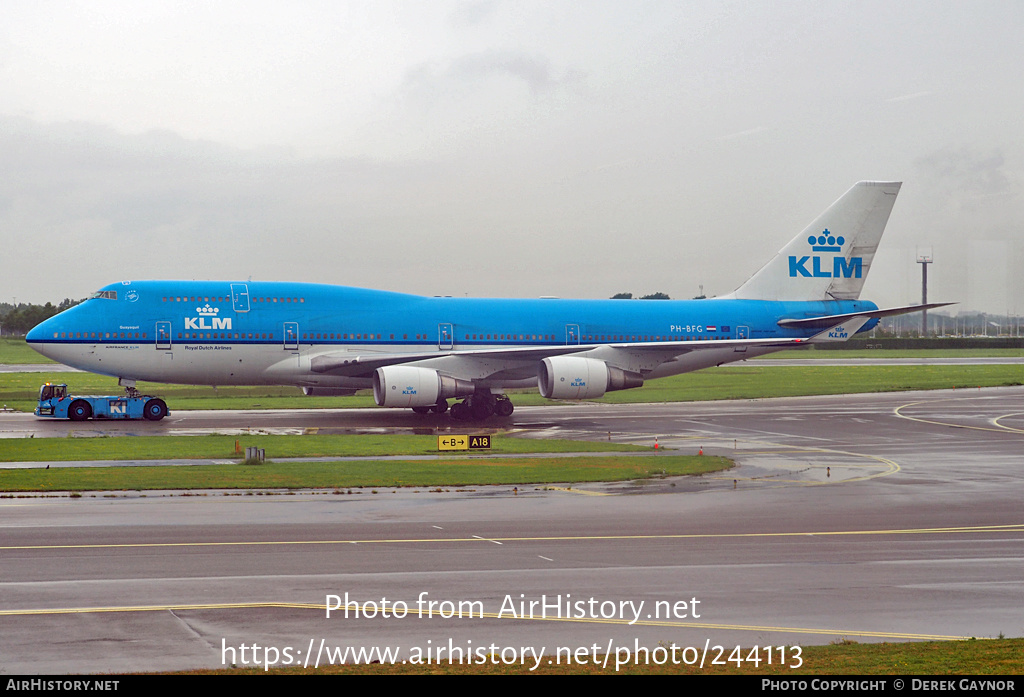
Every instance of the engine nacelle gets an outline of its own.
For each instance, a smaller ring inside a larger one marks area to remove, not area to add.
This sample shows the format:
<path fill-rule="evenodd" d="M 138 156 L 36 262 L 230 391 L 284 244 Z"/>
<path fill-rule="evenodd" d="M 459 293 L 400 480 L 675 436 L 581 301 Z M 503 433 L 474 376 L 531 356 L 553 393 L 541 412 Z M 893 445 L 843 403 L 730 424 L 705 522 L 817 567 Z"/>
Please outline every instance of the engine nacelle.
<path fill-rule="evenodd" d="M 377 405 L 385 407 L 421 407 L 432 406 L 443 399 L 473 395 L 475 388 L 473 383 L 441 374 L 431 369 L 400 365 L 380 368 L 375 371 L 373 383 L 374 398 Z"/>
<path fill-rule="evenodd" d="M 597 398 L 603 396 L 606 392 L 643 386 L 643 378 L 640 374 L 627 371 L 611 366 L 600 360 L 576 356 L 560 356 L 542 359 L 538 377 L 538 385 L 540 392 L 545 398 L 560 399 L 578 399 Z"/>

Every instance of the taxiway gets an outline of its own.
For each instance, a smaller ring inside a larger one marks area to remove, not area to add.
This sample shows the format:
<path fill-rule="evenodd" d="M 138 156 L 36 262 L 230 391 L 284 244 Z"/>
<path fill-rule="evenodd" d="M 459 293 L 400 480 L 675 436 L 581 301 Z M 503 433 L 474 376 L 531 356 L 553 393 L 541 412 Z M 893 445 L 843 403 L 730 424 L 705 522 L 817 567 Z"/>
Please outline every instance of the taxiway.
<path fill-rule="evenodd" d="M 572 487 L 470 487 L 463 491 L 392 490 L 344 492 L 210 492 L 202 497 L 160 492 L 1 499 L 0 667 L 11 674 L 156 670 L 240 664 L 238 646 L 286 648 L 302 662 L 325 647 L 395 648 L 401 661 L 418 650 L 533 647 L 555 657 L 557 649 L 679 646 L 788 646 L 837 640 L 888 641 L 1024 635 L 1024 514 L 1021 509 L 1024 432 L 1024 388 L 988 389 L 654 405 L 577 405 L 517 409 L 511 422 L 522 437 L 593 439 L 651 443 L 656 435 L 663 448 L 732 456 L 738 467 L 712 477 Z M 447 420 L 384 410 L 175 414 L 165 422 L 75 425 L 146 433 L 191 433 L 237 429 L 353 430 L 449 428 Z M 405 602 L 405 617 L 325 615 L 329 595 L 360 603 Z M 418 613 L 420 600 L 436 602 L 435 610 L 481 607 L 484 616 L 427 617 Z M 547 617 L 513 617 L 501 608 L 532 601 L 548 604 Z M 53 422 L 3 415 L 0 428 L 50 428 Z M 577 600 L 600 616 L 551 617 Z"/>

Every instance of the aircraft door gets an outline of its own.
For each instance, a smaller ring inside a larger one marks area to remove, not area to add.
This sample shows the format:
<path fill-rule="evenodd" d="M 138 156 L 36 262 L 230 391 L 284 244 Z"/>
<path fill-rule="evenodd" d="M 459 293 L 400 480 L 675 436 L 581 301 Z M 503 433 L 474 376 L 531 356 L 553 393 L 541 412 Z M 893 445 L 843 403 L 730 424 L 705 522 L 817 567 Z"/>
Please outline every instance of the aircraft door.
<path fill-rule="evenodd" d="M 250 308 L 249 303 L 249 296 L 246 284 L 231 284 L 231 293 L 234 312 L 248 312 Z"/>
<path fill-rule="evenodd" d="M 172 346 L 171 337 L 171 322 L 167 321 L 158 321 L 156 324 L 156 341 L 155 346 L 156 350 L 171 350 Z"/>
<path fill-rule="evenodd" d="M 736 326 L 736 338 L 742 340 L 749 339 L 749 328 L 746 326 Z M 743 353 L 747 351 L 747 347 L 745 346 L 735 347 L 734 352 Z"/>
<path fill-rule="evenodd" d="M 297 322 L 285 322 L 283 329 L 284 338 L 283 349 L 286 350 L 298 350 L 298 340 L 299 336 L 298 331 L 298 326 Z"/>
<path fill-rule="evenodd" d="M 454 331 L 452 323 L 441 323 L 438 328 L 438 348 L 441 350 L 451 350 L 454 346 Z"/>
<path fill-rule="evenodd" d="M 566 345 L 580 345 L 580 336 L 579 325 L 575 324 L 569 324 L 565 326 L 566 336 Z"/>

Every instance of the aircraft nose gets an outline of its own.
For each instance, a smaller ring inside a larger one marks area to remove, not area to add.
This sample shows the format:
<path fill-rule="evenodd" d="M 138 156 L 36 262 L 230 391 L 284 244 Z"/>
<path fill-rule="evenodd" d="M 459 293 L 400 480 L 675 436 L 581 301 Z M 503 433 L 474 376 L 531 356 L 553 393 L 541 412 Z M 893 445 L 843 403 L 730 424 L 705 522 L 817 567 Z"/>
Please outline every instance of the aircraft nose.
<path fill-rule="evenodd" d="M 40 342 L 45 335 L 45 331 L 44 327 L 48 321 L 44 321 L 31 329 L 26 336 L 26 342 L 30 344 Z"/>
<path fill-rule="evenodd" d="M 26 335 L 26 343 L 32 348 L 38 352 L 49 357 L 46 348 L 48 345 L 47 338 L 53 336 L 53 332 L 54 322 L 52 317 L 33 327 Z"/>

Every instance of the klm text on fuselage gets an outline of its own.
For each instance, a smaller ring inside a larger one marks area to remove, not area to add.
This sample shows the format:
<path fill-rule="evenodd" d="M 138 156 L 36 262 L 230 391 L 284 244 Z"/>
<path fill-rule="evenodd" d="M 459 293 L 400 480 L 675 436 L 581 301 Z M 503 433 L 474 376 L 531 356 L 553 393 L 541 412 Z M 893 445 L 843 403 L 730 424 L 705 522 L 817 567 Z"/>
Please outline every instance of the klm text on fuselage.
<path fill-rule="evenodd" d="M 231 318 L 210 318 L 204 317 L 192 318 L 186 317 L 184 320 L 186 330 L 232 330 Z"/>

